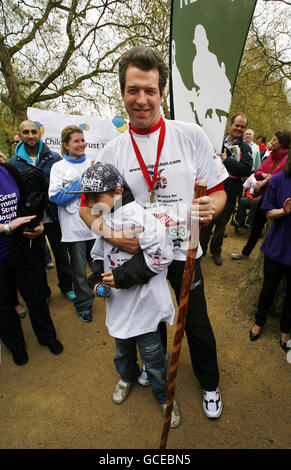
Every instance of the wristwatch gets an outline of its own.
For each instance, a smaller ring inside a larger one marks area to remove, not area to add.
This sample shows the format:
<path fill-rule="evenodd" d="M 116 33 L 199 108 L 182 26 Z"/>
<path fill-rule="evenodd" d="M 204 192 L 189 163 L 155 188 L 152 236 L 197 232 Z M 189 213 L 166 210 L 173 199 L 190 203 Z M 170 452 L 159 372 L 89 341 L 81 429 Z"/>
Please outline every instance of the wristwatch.
<path fill-rule="evenodd" d="M 4 233 L 7 235 L 11 235 L 12 233 L 9 223 L 4 223 Z"/>

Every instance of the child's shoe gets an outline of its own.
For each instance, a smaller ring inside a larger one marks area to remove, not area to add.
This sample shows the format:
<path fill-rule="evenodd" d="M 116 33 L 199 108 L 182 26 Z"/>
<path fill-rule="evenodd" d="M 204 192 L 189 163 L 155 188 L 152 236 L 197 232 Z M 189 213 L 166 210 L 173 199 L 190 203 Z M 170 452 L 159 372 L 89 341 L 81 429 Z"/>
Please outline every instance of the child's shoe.
<path fill-rule="evenodd" d="M 176 400 L 174 400 L 173 405 L 172 411 L 171 418 L 170 428 L 176 428 L 180 425 L 181 421 L 181 415 L 177 405 Z M 161 404 L 164 414 L 165 414 L 166 408 L 166 404 Z"/>
<path fill-rule="evenodd" d="M 138 383 L 143 386 L 145 386 L 145 387 L 150 385 L 150 382 L 148 378 L 148 374 L 147 373 L 144 365 L 143 364 L 142 369 L 140 376 L 138 378 Z"/>
<path fill-rule="evenodd" d="M 132 384 L 131 383 L 127 383 L 120 379 L 116 385 L 113 392 L 112 398 L 114 403 L 119 404 L 123 403 L 126 399 L 130 391 L 130 389 Z"/>

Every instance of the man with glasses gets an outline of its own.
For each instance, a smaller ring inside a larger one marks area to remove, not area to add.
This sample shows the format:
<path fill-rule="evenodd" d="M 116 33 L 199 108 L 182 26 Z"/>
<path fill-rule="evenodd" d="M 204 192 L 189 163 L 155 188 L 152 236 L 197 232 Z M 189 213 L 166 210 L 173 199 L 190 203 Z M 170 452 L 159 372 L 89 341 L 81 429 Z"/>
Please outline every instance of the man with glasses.
<path fill-rule="evenodd" d="M 243 184 L 242 177 L 247 177 L 251 174 L 253 163 L 252 152 L 251 148 L 243 139 L 243 135 L 246 129 L 248 121 L 245 114 L 241 113 L 233 115 L 229 123 L 229 132 L 225 135 L 223 145 L 222 152 L 220 155 L 222 161 L 230 176 L 224 182 L 224 186 L 227 196 L 227 201 L 223 210 L 217 218 L 213 219 L 209 225 L 201 227 L 200 241 L 204 256 L 206 253 L 209 241 L 212 235 L 210 245 L 210 250 L 214 263 L 218 266 L 222 265 L 223 261 L 221 257 L 222 246 L 225 232 L 226 226 L 236 206 L 237 199 L 241 197 Z M 215 226 L 213 237 L 212 234 L 213 226 Z"/>

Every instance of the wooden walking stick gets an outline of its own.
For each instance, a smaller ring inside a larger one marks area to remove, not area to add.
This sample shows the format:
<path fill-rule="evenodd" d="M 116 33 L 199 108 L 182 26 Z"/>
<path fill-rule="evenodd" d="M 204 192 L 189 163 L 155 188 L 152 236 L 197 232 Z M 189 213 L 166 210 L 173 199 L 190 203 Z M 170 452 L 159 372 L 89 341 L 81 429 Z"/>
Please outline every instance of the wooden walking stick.
<path fill-rule="evenodd" d="M 194 280 L 194 272 L 197 250 L 199 242 L 199 235 L 200 229 L 198 224 L 192 223 L 187 254 L 181 287 L 180 296 L 180 302 L 177 320 L 176 332 L 175 335 L 168 379 L 167 403 L 165 412 L 165 416 L 160 445 L 160 449 L 164 449 L 166 448 L 172 413 L 174 399 L 175 385 L 175 381 L 177 373 L 178 362 L 182 345 L 185 327 L 189 296 L 189 292 L 191 284 Z M 207 185 L 199 183 L 196 188 L 194 198 L 196 198 L 206 195 Z"/>

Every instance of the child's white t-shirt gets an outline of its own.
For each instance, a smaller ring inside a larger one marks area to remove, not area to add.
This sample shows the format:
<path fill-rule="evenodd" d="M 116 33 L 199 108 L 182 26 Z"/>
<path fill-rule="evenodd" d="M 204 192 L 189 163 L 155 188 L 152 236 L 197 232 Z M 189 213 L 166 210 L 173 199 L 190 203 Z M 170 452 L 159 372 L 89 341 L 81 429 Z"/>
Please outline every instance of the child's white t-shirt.
<path fill-rule="evenodd" d="M 136 285 L 128 289 L 118 289 L 112 288 L 112 296 L 106 299 L 106 325 L 111 336 L 122 339 L 129 338 L 157 330 L 158 324 L 163 321 L 173 324 L 175 312 L 170 291 L 167 280 L 167 267 L 173 259 L 172 244 L 162 223 L 135 201 L 121 207 L 115 211 L 104 216 L 105 223 L 116 231 L 128 228 L 143 227 L 144 231 L 136 234 L 139 240 L 139 244 L 143 252 L 147 266 L 154 272 L 158 273 L 145 284 Z M 101 238 L 97 238 L 91 252 L 92 259 L 104 259 L 104 272 L 118 267 L 131 258 L 131 254 L 121 251 Z"/>

